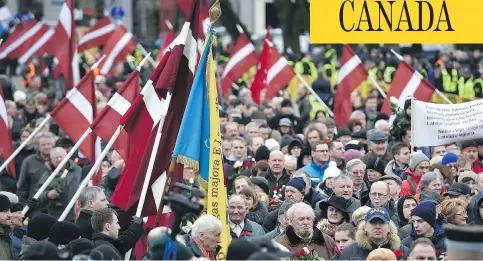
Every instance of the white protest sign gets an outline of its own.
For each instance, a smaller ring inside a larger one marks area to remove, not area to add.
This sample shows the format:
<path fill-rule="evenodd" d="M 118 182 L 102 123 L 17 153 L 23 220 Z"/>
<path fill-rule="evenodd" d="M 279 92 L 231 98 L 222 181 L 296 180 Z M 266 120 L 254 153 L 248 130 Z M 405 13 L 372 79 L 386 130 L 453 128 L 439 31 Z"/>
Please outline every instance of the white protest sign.
<path fill-rule="evenodd" d="M 436 104 L 418 101 L 414 100 L 411 109 L 412 122 L 413 126 L 413 140 L 415 146 L 436 146 L 473 139 L 483 138 L 483 100 L 479 100 L 458 104 Z"/>

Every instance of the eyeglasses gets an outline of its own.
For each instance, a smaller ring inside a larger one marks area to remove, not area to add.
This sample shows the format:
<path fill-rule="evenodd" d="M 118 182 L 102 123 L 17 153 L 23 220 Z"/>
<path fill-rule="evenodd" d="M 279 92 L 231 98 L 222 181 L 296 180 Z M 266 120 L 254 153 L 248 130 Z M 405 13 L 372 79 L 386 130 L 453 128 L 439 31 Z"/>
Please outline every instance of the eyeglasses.
<path fill-rule="evenodd" d="M 455 164 L 447 164 L 446 166 L 453 169 L 457 169 L 457 165 Z"/>
<path fill-rule="evenodd" d="M 387 196 L 389 194 L 384 194 L 376 192 L 372 192 L 368 195 L 370 195 L 370 197 L 375 198 L 383 198 Z"/>

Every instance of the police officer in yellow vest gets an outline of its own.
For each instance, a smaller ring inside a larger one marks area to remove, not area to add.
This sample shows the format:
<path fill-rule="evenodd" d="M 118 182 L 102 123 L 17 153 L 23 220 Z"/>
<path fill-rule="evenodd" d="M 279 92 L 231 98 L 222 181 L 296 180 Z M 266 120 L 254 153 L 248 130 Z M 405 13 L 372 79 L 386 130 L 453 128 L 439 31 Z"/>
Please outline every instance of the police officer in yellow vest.
<path fill-rule="evenodd" d="M 462 69 L 462 72 L 463 76 L 459 78 L 458 86 L 459 94 L 460 98 L 465 99 L 471 100 L 475 99 L 474 81 L 473 76 L 470 70 L 470 69 L 466 67 Z"/>
<path fill-rule="evenodd" d="M 299 62 L 295 63 L 295 67 L 294 68 L 295 72 L 301 75 L 311 75 L 313 80 L 317 79 L 317 75 L 318 75 L 317 69 L 315 65 L 312 61 L 310 55 L 306 55 L 306 56 L 302 58 Z"/>
<path fill-rule="evenodd" d="M 478 99 L 483 97 L 483 80 L 481 77 L 481 76 L 480 72 L 476 72 L 474 73 L 475 79 L 474 84 L 475 98 L 477 98 Z"/>
<path fill-rule="evenodd" d="M 444 66 L 447 68 L 442 68 L 441 71 L 443 90 L 444 93 L 454 94 L 458 94 L 458 90 L 459 82 L 458 72 L 456 68 L 451 69 L 451 74 L 447 71 L 449 71 L 448 66 Z"/>

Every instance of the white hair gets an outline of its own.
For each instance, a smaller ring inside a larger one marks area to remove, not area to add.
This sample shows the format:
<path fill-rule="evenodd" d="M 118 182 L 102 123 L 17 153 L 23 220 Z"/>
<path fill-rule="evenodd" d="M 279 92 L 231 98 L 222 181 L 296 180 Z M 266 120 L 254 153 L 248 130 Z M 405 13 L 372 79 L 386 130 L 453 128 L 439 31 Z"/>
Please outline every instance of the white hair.
<path fill-rule="evenodd" d="M 259 128 L 258 124 L 254 123 L 255 122 L 252 122 L 248 123 L 245 127 L 245 132 L 246 132 L 251 128 L 257 128 L 257 129 Z"/>
<path fill-rule="evenodd" d="M 55 142 L 55 138 L 53 134 L 49 132 L 38 132 L 34 137 L 34 148 L 37 149 L 38 149 L 38 147 L 40 139 L 45 138 L 49 138 L 51 141 L 52 147 L 54 146 Z"/>
<path fill-rule="evenodd" d="M 376 129 L 380 130 L 379 129 L 381 126 L 381 124 L 385 124 L 388 125 L 389 123 L 389 122 L 383 119 L 379 119 L 381 120 L 376 121 L 374 127 L 375 125 L 375 129 Z"/>
<path fill-rule="evenodd" d="M 366 169 L 366 165 L 359 159 L 353 159 L 346 163 L 346 174 L 348 175 L 352 175 L 352 168 L 358 165 L 363 165 L 363 169 Z"/>
<path fill-rule="evenodd" d="M 360 110 L 355 110 L 357 111 L 353 111 L 351 114 L 349 119 L 354 119 L 359 116 L 361 116 L 365 118 L 366 118 L 366 115 Z"/>
<path fill-rule="evenodd" d="M 311 206 L 307 205 L 306 203 L 300 202 L 292 205 L 289 209 L 286 214 L 290 221 L 294 219 L 294 215 L 297 209 L 304 209 L 308 211 L 312 218 L 313 219 L 315 219 L 315 215 L 314 211 Z"/>
<path fill-rule="evenodd" d="M 210 215 L 202 215 L 193 223 L 191 233 L 191 237 L 195 238 L 201 233 L 214 233 L 217 229 L 221 229 L 222 228 L 222 224 L 220 220 L 214 216 Z"/>
<path fill-rule="evenodd" d="M 65 149 L 61 147 L 55 147 L 51 149 L 50 153 L 50 157 L 53 158 L 55 155 L 56 154 L 60 152 L 62 152 L 67 153 Z"/>

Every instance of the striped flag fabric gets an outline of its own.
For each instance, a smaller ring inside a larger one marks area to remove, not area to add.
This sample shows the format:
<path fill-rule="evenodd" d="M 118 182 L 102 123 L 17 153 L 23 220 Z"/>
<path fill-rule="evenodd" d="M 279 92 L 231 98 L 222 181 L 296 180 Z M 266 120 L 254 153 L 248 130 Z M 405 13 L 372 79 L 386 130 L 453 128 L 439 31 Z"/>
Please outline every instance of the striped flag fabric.
<path fill-rule="evenodd" d="M 406 62 L 402 61 L 399 65 L 393 80 L 383 104 L 381 112 L 391 116 L 391 108 L 390 97 L 394 97 L 398 98 L 399 102 L 398 107 L 403 108 L 405 102 L 408 98 L 413 97 L 419 101 L 428 102 L 430 101 L 435 89 L 421 74 Z"/>
<path fill-rule="evenodd" d="M 226 65 L 221 76 L 222 93 L 227 95 L 230 91 L 233 83 L 234 83 L 246 72 L 253 66 L 256 66 L 258 61 L 255 48 L 253 44 L 249 40 L 246 34 L 241 30 L 240 35 L 234 48 L 230 56 L 230 59 Z"/>
<path fill-rule="evenodd" d="M 96 24 L 89 29 L 83 37 L 79 40 L 77 50 L 78 52 L 82 52 L 89 49 L 94 47 L 98 47 L 104 45 L 109 39 L 116 28 L 109 17 L 104 17 L 98 20 Z"/>
<path fill-rule="evenodd" d="M 0 138 L 0 152 L 0 156 L 5 160 L 10 157 L 13 152 L 13 145 L 9 125 L 8 121 L 8 117 L 6 109 L 6 105 L 4 100 L 3 89 L 0 85 Z M 14 161 L 12 160 L 8 166 L 8 173 L 15 178 L 16 176 Z"/>
<path fill-rule="evenodd" d="M 94 81 L 94 73 L 90 69 L 78 85 L 69 91 L 66 96 L 50 114 L 59 127 L 65 132 L 74 143 L 76 143 L 90 126 L 97 115 L 97 110 Z M 80 147 L 80 152 L 85 155 L 92 165 L 101 151 L 100 140 L 96 138 L 95 134 L 91 133 L 84 141 Z M 99 183 L 102 176 L 97 175 L 93 178 L 93 182 L 96 186 Z"/>
<path fill-rule="evenodd" d="M 91 128 L 95 134 L 106 142 L 108 142 L 116 131 L 118 127 L 121 117 L 125 115 L 127 111 L 138 95 L 140 91 L 140 85 L 139 70 L 134 70 L 124 82 L 122 85 L 112 97 L 104 108 L 95 119 L 91 126 Z M 130 149 L 130 142 L 128 133 L 124 130 L 122 130 L 121 134 L 113 145 L 113 147 L 126 162 L 128 160 Z"/>
<path fill-rule="evenodd" d="M 167 22 L 169 27 L 169 30 L 166 34 L 163 40 L 162 45 L 159 50 L 158 56 L 158 60 L 161 60 L 164 55 L 168 50 L 170 45 L 172 42 L 176 37 L 176 32 L 171 24 L 172 23 Z"/>
<path fill-rule="evenodd" d="M 19 64 L 24 64 L 28 62 L 34 56 L 40 57 L 41 56 L 47 51 L 48 47 L 47 43 L 48 43 L 49 39 L 54 35 L 55 31 L 55 29 L 47 28 L 39 37 L 26 51 L 19 56 L 18 60 Z"/>
<path fill-rule="evenodd" d="M 179 176 L 167 177 L 166 172 L 170 164 L 171 156 L 168 152 L 173 151 L 195 72 L 197 63 L 197 44 L 199 20 L 199 0 L 190 0 L 190 10 L 180 33 L 171 44 L 169 50 L 163 57 L 139 96 L 121 120 L 132 140 L 133 150 L 114 192 L 111 202 L 131 213 L 135 212 L 141 193 L 156 135 L 161 116 L 162 106 L 168 106 L 165 97 L 172 95 L 163 127 L 162 133 L 149 185 L 151 189 L 149 189 L 143 207 L 142 217 L 156 214 L 161 202 L 161 198 L 166 188 L 170 188 L 170 181 L 176 182 L 181 180 Z"/>
<path fill-rule="evenodd" d="M 345 125 L 352 112 L 351 93 L 368 77 L 368 73 L 359 57 L 357 56 L 349 45 L 344 45 L 340 71 L 339 76 L 334 106 L 334 114 L 336 125 L 340 126 Z"/>
<path fill-rule="evenodd" d="M 80 75 L 78 58 L 77 53 L 77 41 L 74 18 L 74 0 L 65 0 L 60 13 L 58 23 L 54 33 L 49 42 L 50 53 L 56 57 L 59 61 L 60 70 L 65 79 L 65 86 L 66 90 L 73 89 L 80 80 Z"/>
<path fill-rule="evenodd" d="M 27 50 L 40 38 L 43 33 L 49 29 L 49 27 L 40 22 L 33 20 L 29 20 L 27 23 L 18 25 L 14 31 L 9 37 L 2 45 L 0 48 L 0 59 L 9 58 L 15 59 L 19 57 Z"/>
<path fill-rule="evenodd" d="M 120 61 L 124 61 L 125 57 L 130 53 L 136 48 L 137 42 L 131 32 L 128 31 L 125 27 L 121 25 L 114 31 L 108 41 L 104 47 L 104 53 L 106 57 L 99 66 L 100 70 L 100 74 L 104 75 L 108 75 L 112 68 L 115 63 Z"/>

